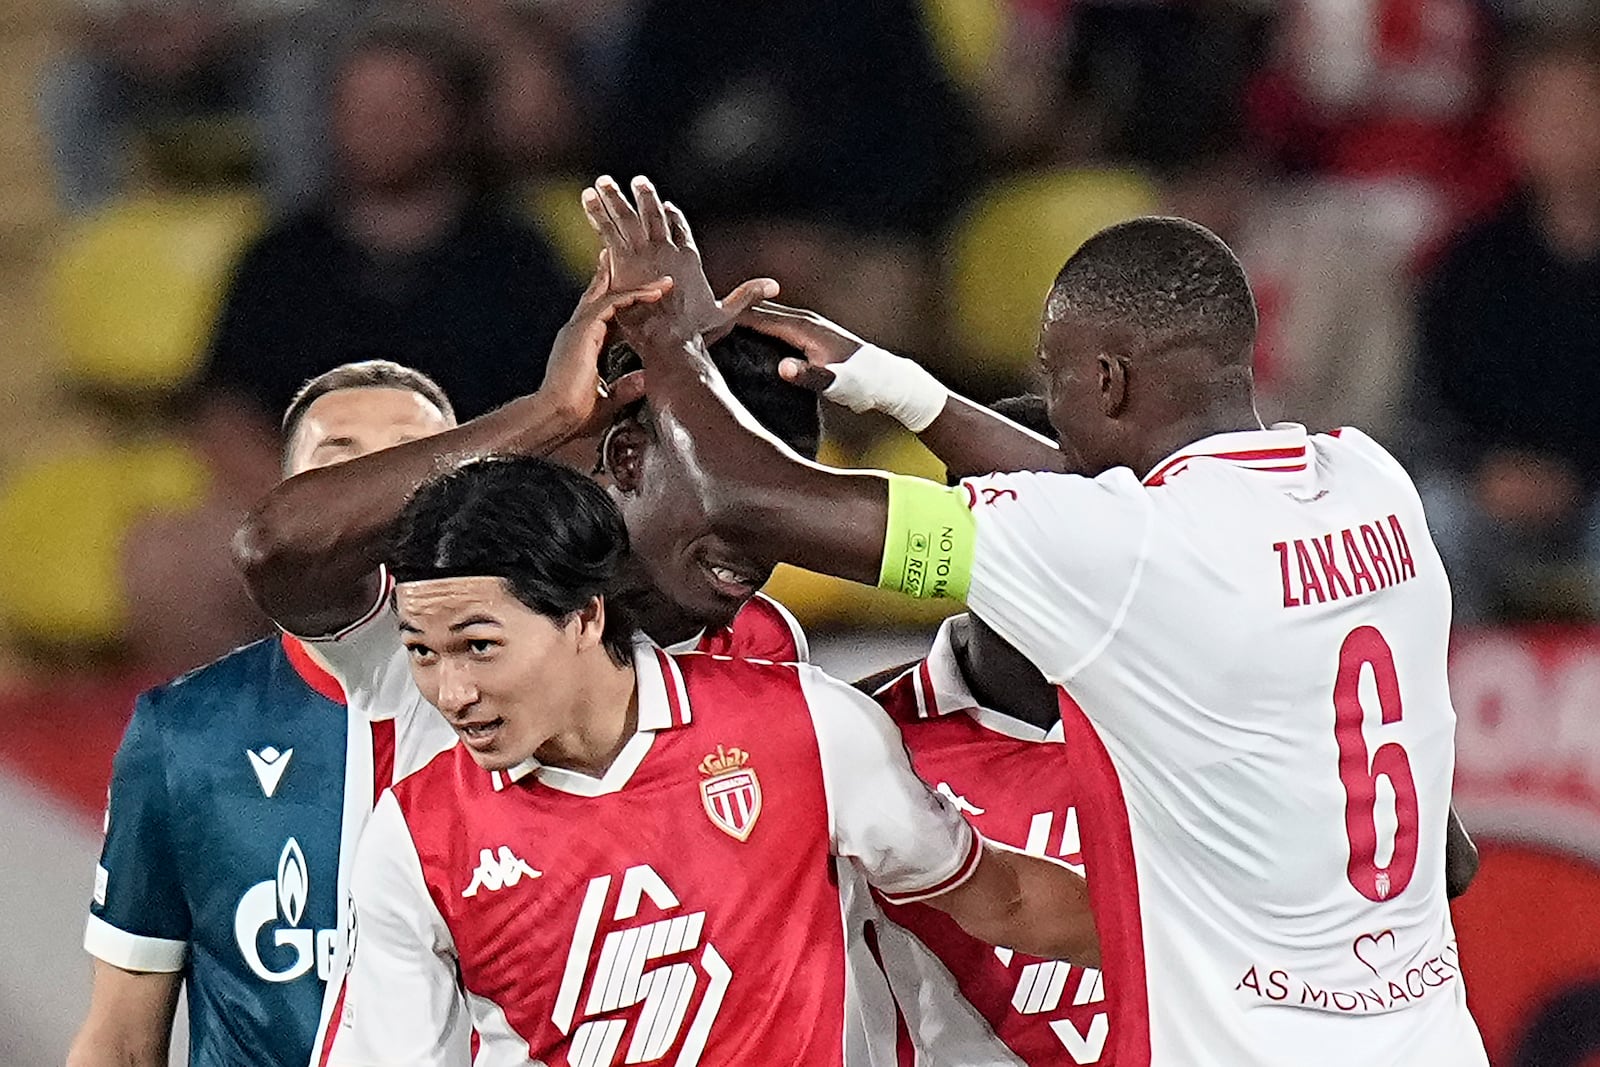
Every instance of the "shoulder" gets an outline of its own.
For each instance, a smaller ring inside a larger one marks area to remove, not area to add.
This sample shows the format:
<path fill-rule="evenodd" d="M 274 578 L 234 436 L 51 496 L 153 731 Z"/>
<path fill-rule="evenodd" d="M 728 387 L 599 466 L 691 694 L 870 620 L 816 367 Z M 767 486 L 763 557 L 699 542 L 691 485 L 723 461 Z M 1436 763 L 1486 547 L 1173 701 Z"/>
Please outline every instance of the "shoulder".
<path fill-rule="evenodd" d="M 758 593 L 745 603 L 730 625 L 728 654 L 736 657 L 771 660 L 777 662 L 805 662 L 809 660 L 808 640 L 800 623 L 781 603 L 763 593 Z"/>
<path fill-rule="evenodd" d="M 148 690 L 140 696 L 138 706 L 151 720 L 174 723 L 203 719 L 209 714 L 227 710 L 239 696 L 255 696 L 275 684 L 287 666 L 287 658 L 282 649 L 280 639 L 274 637 L 261 640 L 242 647 L 211 663 L 195 669 L 165 684 Z"/>
<path fill-rule="evenodd" d="M 449 746 L 441 749 L 423 764 L 400 779 L 390 790 L 402 813 L 409 814 L 420 798 L 426 797 L 426 805 L 431 808 L 452 807 L 464 788 L 468 788 L 481 777 L 484 790 L 492 790 L 492 776 L 475 763 L 465 748 L 453 741 Z"/>

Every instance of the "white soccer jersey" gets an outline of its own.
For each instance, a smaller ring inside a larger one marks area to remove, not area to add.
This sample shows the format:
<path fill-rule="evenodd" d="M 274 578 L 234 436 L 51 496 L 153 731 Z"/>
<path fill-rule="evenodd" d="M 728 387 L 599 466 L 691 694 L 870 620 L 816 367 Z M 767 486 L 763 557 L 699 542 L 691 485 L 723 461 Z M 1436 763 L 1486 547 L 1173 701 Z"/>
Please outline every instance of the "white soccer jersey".
<path fill-rule="evenodd" d="M 971 874 L 982 855 L 979 835 L 914 776 L 893 724 L 867 699 L 807 666 L 778 666 L 698 654 L 672 657 L 646 643 L 637 646 L 638 730 L 602 777 L 526 763 L 503 774 L 484 771 L 457 745 L 382 798 L 360 847 L 355 884 L 359 935 L 329 1063 L 433 1066 L 464 1064 L 464 1003 L 482 1040 L 479 1067 L 562 1063 L 591 1067 L 617 1063 L 827 1065 L 858 1061 L 846 930 L 835 856 L 852 861 L 891 900 L 910 902 L 947 892 Z"/>
<path fill-rule="evenodd" d="M 1177 453 L 1141 481 L 1124 467 L 1094 479 L 1050 474 L 995 475 L 965 482 L 978 525 L 969 606 L 1061 686 L 1067 752 L 1077 791 L 1084 851 L 1102 942 L 1119 1067 L 1469 1067 L 1487 1062 L 1466 1003 L 1444 883 L 1446 820 L 1452 792 L 1454 718 L 1445 677 L 1451 594 L 1415 489 L 1398 462 L 1356 430 L 1309 437 L 1302 427 L 1283 423 L 1273 429 L 1213 436 Z"/>

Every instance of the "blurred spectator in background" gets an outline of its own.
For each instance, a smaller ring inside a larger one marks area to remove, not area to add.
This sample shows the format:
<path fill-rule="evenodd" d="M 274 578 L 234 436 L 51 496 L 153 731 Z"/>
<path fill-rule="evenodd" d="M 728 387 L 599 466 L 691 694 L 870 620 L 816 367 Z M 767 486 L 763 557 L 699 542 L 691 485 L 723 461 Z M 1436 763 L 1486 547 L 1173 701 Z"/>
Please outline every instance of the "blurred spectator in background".
<path fill-rule="evenodd" d="M 1592 28 L 1544 31 L 1521 43 L 1511 57 L 1503 99 L 1521 175 L 1520 192 L 1502 212 L 1458 239 L 1428 283 L 1422 313 L 1423 386 L 1437 405 L 1445 475 L 1433 488 L 1440 549 L 1457 560 L 1458 600 L 1471 614 L 1499 608 L 1595 611 L 1595 568 L 1600 562 L 1600 508 L 1600 440 L 1595 413 L 1600 412 L 1600 33 Z"/>
<path fill-rule="evenodd" d="M 1537 1016 L 1517 1050 L 1513 1067 L 1600 1067 L 1600 983 L 1588 983 L 1564 990 L 1548 1002 Z"/>
<path fill-rule="evenodd" d="M 651 0 L 643 12 L 612 108 L 601 164 L 621 176 L 649 173 L 666 193 L 692 210 L 713 277 L 739 280 L 764 273 L 780 278 L 794 300 L 819 304 L 865 334 L 908 349 L 923 343 L 927 239 L 940 232 L 977 175 L 978 140 L 966 106 L 937 63 L 916 0 L 798 0 L 760 5 L 734 0 Z"/>
<path fill-rule="evenodd" d="M 220 319 L 203 383 L 209 414 L 255 424 L 258 456 L 275 457 L 273 413 L 282 409 L 302 382 L 334 366 L 359 358 L 386 357 L 428 373 L 451 394 L 463 418 L 472 418 L 537 386 L 551 344 L 577 293 L 538 234 L 502 212 L 488 140 L 487 74 L 479 54 L 448 24 L 419 16 L 395 15 L 369 25 L 343 55 L 333 78 L 330 124 L 335 158 L 335 185 L 325 203 L 270 230 L 246 252 L 237 270 Z"/>
<path fill-rule="evenodd" d="M 151 131 L 198 116 L 241 115 L 250 125 L 247 138 L 268 196 L 278 210 L 292 208 L 314 192 L 322 176 L 322 138 L 319 126 L 322 43 L 328 35 L 317 0 L 75 0 L 77 8 L 70 50 L 47 69 L 40 91 L 41 122 L 52 147 L 62 205 L 78 213 L 103 205 L 124 188 L 133 169 L 135 130 Z"/>

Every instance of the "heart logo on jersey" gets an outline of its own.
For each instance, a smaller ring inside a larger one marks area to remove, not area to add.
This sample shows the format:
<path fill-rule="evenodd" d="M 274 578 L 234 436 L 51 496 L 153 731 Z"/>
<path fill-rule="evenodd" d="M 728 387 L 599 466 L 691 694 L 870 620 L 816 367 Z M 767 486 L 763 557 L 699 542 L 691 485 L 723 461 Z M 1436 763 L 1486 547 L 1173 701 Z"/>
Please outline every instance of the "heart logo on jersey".
<path fill-rule="evenodd" d="M 1353 942 L 1353 951 L 1357 958 L 1377 977 L 1381 977 L 1380 970 L 1376 964 L 1386 962 L 1385 956 L 1392 957 L 1398 948 L 1396 936 L 1392 930 L 1385 930 L 1377 934 L 1363 934 Z M 1387 952 L 1383 948 L 1383 942 L 1387 942 Z"/>

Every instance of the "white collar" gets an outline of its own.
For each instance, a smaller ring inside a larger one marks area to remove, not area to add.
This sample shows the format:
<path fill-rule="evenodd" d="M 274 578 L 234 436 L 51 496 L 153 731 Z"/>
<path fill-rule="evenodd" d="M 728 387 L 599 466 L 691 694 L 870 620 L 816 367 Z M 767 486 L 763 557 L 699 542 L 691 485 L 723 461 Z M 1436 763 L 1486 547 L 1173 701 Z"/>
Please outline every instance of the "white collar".
<path fill-rule="evenodd" d="M 641 634 L 633 645 L 638 711 L 637 731 L 626 743 L 603 775 L 597 778 L 577 771 L 540 765 L 536 758 L 531 757 L 503 772 L 491 772 L 494 788 L 500 790 L 535 773 L 542 785 L 581 796 L 592 797 L 618 792 L 625 786 L 650 750 L 656 733 L 691 723 L 692 715 L 685 683 L 679 666 L 665 651 Z"/>
<path fill-rule="evenodd" d="M 1180 449 L 1158 464 L 1142 479 L 1145 486 L 1161 486 L 1190 467 L 1192 461 L 1203 459 L 1218 460 L 1246 469 L 1288 476 L 1299 483 L 1309 480 L 1311 465 L 1308 434 L 1304 426 L 1296 423 L 1278 423 L 1267 429 L 1238 431 L 1213 435 Z"/>
<path fill-rule="evenodd" d="M 960 615 L 943 621 L 926 658 L 914 669 L 913 683 L 919 716 L 933 718 L 960 712 L 966 714 L 981 726 L 1014 739 L 1033 742 L 1060 742 L 1064 741 L 1062 724 L 1058 721 L 1048 730 L 1043 730 L 1009 715 L 979 705 L 964 677 L 953 644 L 953 628 Z"/>

